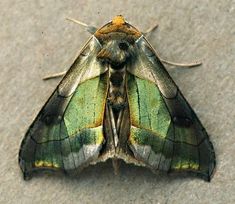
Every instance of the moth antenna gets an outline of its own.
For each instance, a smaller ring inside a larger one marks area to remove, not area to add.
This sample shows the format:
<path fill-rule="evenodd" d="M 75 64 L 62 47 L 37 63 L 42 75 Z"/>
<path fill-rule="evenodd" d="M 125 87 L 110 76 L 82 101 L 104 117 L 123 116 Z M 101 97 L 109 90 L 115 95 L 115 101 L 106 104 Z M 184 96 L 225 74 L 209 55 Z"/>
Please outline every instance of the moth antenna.
<path fill-rule="evenodd" d="M 163 63 L 175 66 L 182 67 L 191 67 L 189 68 L 196 67 L 202 65 L 202 61 L 198 61 L 198 60 L 194 62 L 190 63 L 177 63 L 162 59 L 163 58 L 159 58 L 162 63 L 163 61 Z"/>
<path fill-rule="evenodd" d="M 155 23 L 153 26 L 149 27 L 146 31 L 142 32 L 146 37 L 150 35 L 159 25 L 158 23 Z"/>
<path fill-rule="evenodd" d="M 44 77 L 43 76 L 43 80 L 47 80 L 55 78 L 57 78 L 61 77 L 65 75 L 67 71 L 63 71 L 63 72 L 56 73 L 48 75 Z"/>
<path fill-rule="evenodd" d="M 190 63 L 179 63 L 173 62 L 163 59 L 156 53 L 161 62 L 165 63 L 166 64 L 172 65 L 180 67 L 196 67 L 202 65 L 202 61 L 198 61 L 198 60 L 194 62 Z M 156 23 L 152 26 L 148 28 L 145 32 L 142 32 L 145 37 L 149 36 L 156 28 L 158 28 L 159 25 L 158 22 Z"/>
<path fill-rule="evenodd" d="M 75 19 L 71 18 L 67 18 L 65 19 L 71 21 L 75 23 L 83 26 L 86 27 L 87 31 L 92 34 L 94 34 L 96 32 L 97 28 L 89 25 L 85 23 Z"/>
<path fill-rule="evenodd" d="M 202 65 L 202 60 L 200 61 L 201 60 L 197 60 L 191 63 L 178 63 L 166 60 L 160 57 L 158 51 L 156 50 L 152 47 L 151 47 L 154 51 L 157 57 L 158 57 L 161 62 L 166 64 L 175 66 L 180 67 L 190 67 L 188 68 L 196 67 Z"/>

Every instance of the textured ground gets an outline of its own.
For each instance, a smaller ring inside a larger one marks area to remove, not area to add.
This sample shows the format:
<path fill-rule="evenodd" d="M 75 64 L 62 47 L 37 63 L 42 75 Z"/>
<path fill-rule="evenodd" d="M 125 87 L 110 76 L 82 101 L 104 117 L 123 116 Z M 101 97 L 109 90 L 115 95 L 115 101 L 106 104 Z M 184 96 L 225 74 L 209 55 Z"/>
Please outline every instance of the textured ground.
<path fill-rule="evenodd" d="M 204 0 L 186 0 L 162 1 L 158 0 L 140 1 L 112 1 L 70 0 L 66 1 L 26 0 L 2 0 L 0 4 L 1 17 L 0 40 L 1 47 L 0 54 L 0 99 L 0 203 L 59 203 L 205 203 L 235 203 L 235 163 L 234 159 L 235 149 L 235 59 L 235 0 L 214 1 Z M 211 183 L 195 178 L 161 175 L 154 175 L 147 169 L 122 164 L 120 176 L 114 177 L 110 162 L 87 168 L 77 179 L 54 176 L 39 176 L 27 182 L 22 179 L 22 175 L 18 166 L 17 157 L 20 143 L 28 127 L 59 81 L 55 80 L 45 82 L 40 79 L 46 74 L 61 71 L 68 68 L 79 50 L 85 42 L 89 35 L 81 26 L 65 21 L 65 17 L 72 17 L 94 25 L 101 26 L 117 14 L 122 14 L 134 25 L 143 31 L 158 20 L 160 25 L 158 29 L 149 39 L 153 46 L 158 50 L 162 57 L 178 62 L 190 62 L 196 59 L 204 58 L 203 66 L 193 69 L 172 69 L 168 66 L 170 73 L 198 115 L 211 137 L 217 156 L 217 169 Z"/>

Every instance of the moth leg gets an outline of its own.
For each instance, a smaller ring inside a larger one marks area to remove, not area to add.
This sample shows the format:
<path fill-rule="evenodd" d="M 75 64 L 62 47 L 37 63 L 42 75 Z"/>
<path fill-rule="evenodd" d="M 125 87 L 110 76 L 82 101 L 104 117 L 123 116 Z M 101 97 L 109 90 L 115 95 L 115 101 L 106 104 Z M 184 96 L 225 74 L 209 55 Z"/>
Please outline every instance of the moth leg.
<path fill-rule="evenodd" d="M 146 31 L 142 32 L 146 37 L 150 35 L 159 25 L 158 23 L 155 23 L 153 26 L 149 27 Z"/>
<path fill-rule="evenodd" d="M 201 61 L 197 61 L 190 63 L 177 63 L 173 62 L 163 59 L 162 58 L 158 56 L 161 62 L 162 62 L 169 65 L 173 65 L 179 67 L 196 67 L 202 65 L 202 62 Z"/>
<path fill-rule="evenodd" d="M 83 26 L 87 28 L 86 29 L 90 34 L 94 34 L 96 32 L 97 28 L 86 24 L 86 23 L 80 21 L 72 18 L 67 18 L 65 19 L 71 21 L 75 23 Z"/>
<path fill-rule="evenodd" d="M 47 80 L 55 78 L 57 78 L 61 77 L 65 75 L 67 71 L 62 71 L 64 72 L 60 72 L 48 75 L 44 77 L 43 76 L 43 80 Z"/>

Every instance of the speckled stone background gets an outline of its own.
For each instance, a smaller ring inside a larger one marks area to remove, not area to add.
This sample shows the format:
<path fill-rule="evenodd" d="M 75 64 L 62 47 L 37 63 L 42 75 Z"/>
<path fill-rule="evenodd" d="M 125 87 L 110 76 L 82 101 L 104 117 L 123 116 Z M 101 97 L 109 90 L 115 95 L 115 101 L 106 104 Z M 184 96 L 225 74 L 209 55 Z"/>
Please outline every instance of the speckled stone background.
<path fill-rule="evenodd" d="M 235 203 L 235 86 L 235 0 L 197 0 L 174 0 L 170 1 L 150 0 L 121 1 L 103 0 L 98 1 L 86 0 L 49 1 L 43 0 L 1 0 L 0 5 L 1 20 L 0 33 L 0 94 L 1 98 L 0 109 L 0 203 L 122 203 Z M 78 178 L 71 178 L 55 176 L 38 176 L 26 182 L 22 178 L 22 174 L 18 165 L 18 152 L 20 143 L 28 127 L 57 84 L 60 80 L 41 81 L 42 77 L 47 74 L 61 71 L 68 68 L 85 42 L 89 35 L 81 26 L 66 21 L 64 17 L 72 17 L 99 27 L 104 24 L 118 14 L 122 14 L 135 26 L 142 30 L 146 29 L 157 21 L 161 26 L 148 38 L 152 44 L 165 59 L 177 62 L 190 62 L 196 59 L 204 59 L 203 66 L 192 69 L 184 69 L 167 66 L 170 73 L 198 115 L 211 137 L 217 156 L 217 168 L 211 183 L 195 178 L 162 174 L 154 175 L 148 169 L 122 164 L 119 176 L 114 176 L 110 162 L 92 166 L 83 171 Z"/>

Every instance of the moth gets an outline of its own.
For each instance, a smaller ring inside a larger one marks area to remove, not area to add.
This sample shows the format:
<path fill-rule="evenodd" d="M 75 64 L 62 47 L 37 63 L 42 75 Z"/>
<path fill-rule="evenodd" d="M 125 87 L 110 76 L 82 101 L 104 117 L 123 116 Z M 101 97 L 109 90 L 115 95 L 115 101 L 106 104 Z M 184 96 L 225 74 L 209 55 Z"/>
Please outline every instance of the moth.
<path fill-rule="evenodd" d="M 169 172 L 185 171 L 198 175 L 209 181 L 215 167 L 215 153 L 206 131 L 196 115 L 164 67 L 161 61 L 150 44 L 141 32 L 131 25 L 121 16 L 115 16 L 113 20 L 94 32 L 66 74 L 29 128 L 21 144 L 19 155 L 19 164 L 25 179 L 31 178 L 34 172 L 49 170 L 73 174 L 78 172 L 91 164 L 112 159 L 115 171 L 118 171 L 118 160 L 149 168 L 154 172 L 158 170 Z"/>

